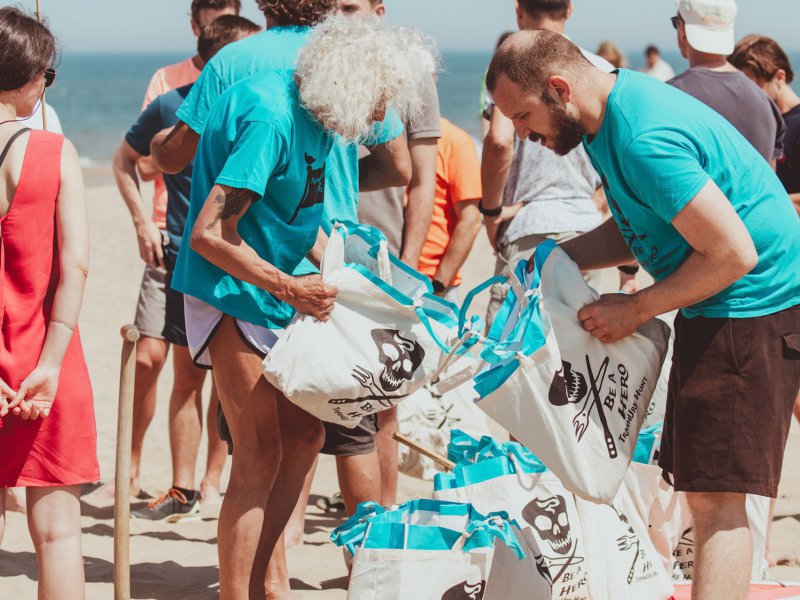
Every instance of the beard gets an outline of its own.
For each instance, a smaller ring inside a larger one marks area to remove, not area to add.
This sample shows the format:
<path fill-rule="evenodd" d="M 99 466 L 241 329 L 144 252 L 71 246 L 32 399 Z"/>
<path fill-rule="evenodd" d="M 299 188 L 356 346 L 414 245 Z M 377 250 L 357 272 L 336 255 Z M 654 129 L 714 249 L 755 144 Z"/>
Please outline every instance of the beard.
<path fill-rule="evenodd" d="M 553 129 L 555 132 L 552 137 L 552 150 L 560 156 L 564 156 L 580 145 L 582 142 L 584 133 L 580 121 L 566 111 L 565 107 L 555 102 L 548 95 L 543 95 L 543 99 L 551 118 Z"/>

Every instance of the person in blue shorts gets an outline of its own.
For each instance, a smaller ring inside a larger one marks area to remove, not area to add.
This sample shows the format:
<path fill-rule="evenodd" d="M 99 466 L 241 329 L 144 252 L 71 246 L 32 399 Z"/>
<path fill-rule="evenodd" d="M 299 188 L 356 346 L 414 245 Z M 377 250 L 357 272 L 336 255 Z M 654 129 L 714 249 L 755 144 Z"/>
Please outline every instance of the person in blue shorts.
<path fill-rule="evenodd" d="M 261 376 L 262 361 L 297 311 L 325 321 L 333 308 L 338 290 L 323 284 L 319 274 L 297 275 L 297 268 L 306 256 L 321 259 L 323 206 L 327 202 L 326 173 L 333 145 L 370 136 L 375 122 L 383 121 L 390 103 L 402 115 L 420 112 L 419 90 L 434 61 L 420 35 L 404 30 L 383 28 L 377 22 L 332 16 L 318 27 L 299 55 L 296 71 L 264 71 L 234 85 L 219 97 L 206 121 L 195 158 L 189 213 L 173 279 L 173 287 L 185 295 L 186 330 L 190 351 L 196 363 L 213 368 L 220 401 L 227 418 L 234 447 L 230 481 L 220 515 L 218 535 L 221 599 L 264 596 L 267 563 L 298 498 L 305 477 L 323 442 L 322 423 L 287 400 Z M 271 598 L 289 598 L 289 590 L 268 590 Z"/>
<path fill-rule="evenodd" d="M 563 154 L 582 144 L 601 177 L 614 219 L 561 246 L 582 270 L 617 266 L 635 258 L 657 283 L 632 295 L 608 294 L 578 312 L 584 328 L 606 344 L 616 342 L 653 317 L 677 309 L 674 351 L 659 464 L 676 490 L 686 492 L 695 528 L 694 600 L 746 599 L 753 551 L 744 500 L 747 493 L 776 497 L 795 395 L 800 384 L 800 221 L 784 188 L 767 161 L 727 120 L 698 100 L 651 77 L 622 69 L 607 74 L 593 67 L 570 41 L 556 34 L 540 31 L 514 34 L 495 54 L 486 81 L 499 109 L 513 121 L 518 135 Z"/>

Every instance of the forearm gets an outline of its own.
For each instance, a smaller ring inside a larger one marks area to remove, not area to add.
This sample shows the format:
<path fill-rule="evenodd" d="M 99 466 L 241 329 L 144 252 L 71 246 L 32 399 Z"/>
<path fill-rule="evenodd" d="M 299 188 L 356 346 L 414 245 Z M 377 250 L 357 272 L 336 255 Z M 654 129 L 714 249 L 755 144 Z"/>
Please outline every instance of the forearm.
<path fill-rule="evenodd" d="M 750 268 L 742 263 L 734 256 L 706 256 L 694 251 L 676 271 L 663 280 L 636 293 L 633 297 L 643 316 L 647 319 L 696 304 L 713 296 L 727 288 L 749 272 Z"/>
<path fill-rule="evenodd" d="M 308 254 L 307 256 L 308 260 L 318 268 L 321 266 L 322 260 L 328 241 L 328 236 L 322 228 L 320 227 L 318 231 L 317 238 L 314 246 Z"/>
<path fill-rule="evenodd" d="M 359 191 L 365 192 L 394 187 L 404 187 L 409 184 L 412 174 L 411 161 L 405 133 L 389 142 L 370 147 L 370 154 L 360 159 L 358 164 L 359 172 Z"/>
<path fill-rule="evenodd" d="M 503 202 L 503 196 L 510 169 L 514 156 L 514 135 L 513 128 L 502 115 L 495 115 L 492 120 L 489 133 L 486 137 L 482 152 L 481 169 L 481 176 L 483 195 L 483 205 L 490 209 L 500 207 Z"/>
<path fill-rule="evenodd" d="M 479 218 L 467 220 L 463 219 L 459 220 L 435 274 L 434 279 L 449 286 L 454 279 L 466 260 L 473 246 L 475 240 L 481 228 L 481 222 Z"/>
<path fill-rule="evenodd" d="M 419 262 L 419 258 L 431 224 L 435 200 L 435 185 L 432 183 L 415 186 L 409 189 L 407 206 L 404 215 L 405 224 L 402 255 L 401 260 L 415 269 Z"/>
<path fill-rule="evenodd" d="M 180 122 L 170 130 L 165 130 L 156 135 L 151 143 L 151 155 L 156 165 L 162 172 L 170 174 L 178 173 L 187 167 L 194 159 L 199 143 L 200 136 L 184 123 Z"/>
<path fill-rule="evenodd" d="M 71 341 L 72 335 L 76 327 L 83 299 L 87 272 L 82 266 L 75 265 L 71 267 L 63 269 L 56 292 L 45 339 L 37 366 L 49 369 L 60 370 L 66 352 Z"/>
<path fill-rule="evenodd" d="M 583 271 L 620 266 L 631 262 L 634 258 L 614 219 L 609 219 L 593 230 L 560 244 L 561 247 L 579 267 Z"/>
<path fill-rule="evenodd" d="M 150 222 L 150 217 L 142 199 L 136 167 L 136 163 L 125 155 L 124 150 L 120 147 L 113 160 L 112 167 L 118 189 L 123 200 L 129 212 L 134 224 L 137 228 L 142 225 Z"/>

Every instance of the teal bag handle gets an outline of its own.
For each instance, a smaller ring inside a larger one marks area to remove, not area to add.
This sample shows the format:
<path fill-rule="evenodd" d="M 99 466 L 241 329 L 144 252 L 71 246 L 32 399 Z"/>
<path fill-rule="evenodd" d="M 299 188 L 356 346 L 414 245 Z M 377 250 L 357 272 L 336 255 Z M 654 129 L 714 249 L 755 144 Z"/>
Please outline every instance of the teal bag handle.
<path fill-rule="evenodd" d="M 498 275 L 488 279 L 471 290 L 466 296 L 462 305 L 459 316 L 459 331 L 462 332 L 464 331 L 468 313 L 470 308 L 476 297 L 494 285 L 505 283 L 509 280 L 506 276 Z"/>

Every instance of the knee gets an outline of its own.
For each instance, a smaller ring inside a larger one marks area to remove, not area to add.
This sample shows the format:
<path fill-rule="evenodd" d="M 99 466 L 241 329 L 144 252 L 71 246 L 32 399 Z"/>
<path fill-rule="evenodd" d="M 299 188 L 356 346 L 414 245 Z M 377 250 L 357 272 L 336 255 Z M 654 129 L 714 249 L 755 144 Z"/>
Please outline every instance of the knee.
<path fill-rule="evenodd" d="M 161 344 L 149 344 L 145 343 L 137 347 L 136 358 L 136 372 L 138 376 L 156 376 L 161 370 L 166 362 L 167 354 Z"/>
<path fill-rule="evenodd" d="M 688 504 L 693 518 L 698 525 L 722 521 L 743 520 L 746 524 L 746 494 L 732 493 L 712 493 L 688 492 L 687 497 Z"/>
<path fill-rule="evenodd" d="M 62 520 L 60 519 L 53 519 L 43 523 L 37 523 L 32 520 L 30 527 L 30 534 L 35 547 L 38 549 L 50 545 L 61 544 L 79 539 L 80 535 L 80 526 L 78 521 L 76 526 L 71 519 Z"/>

